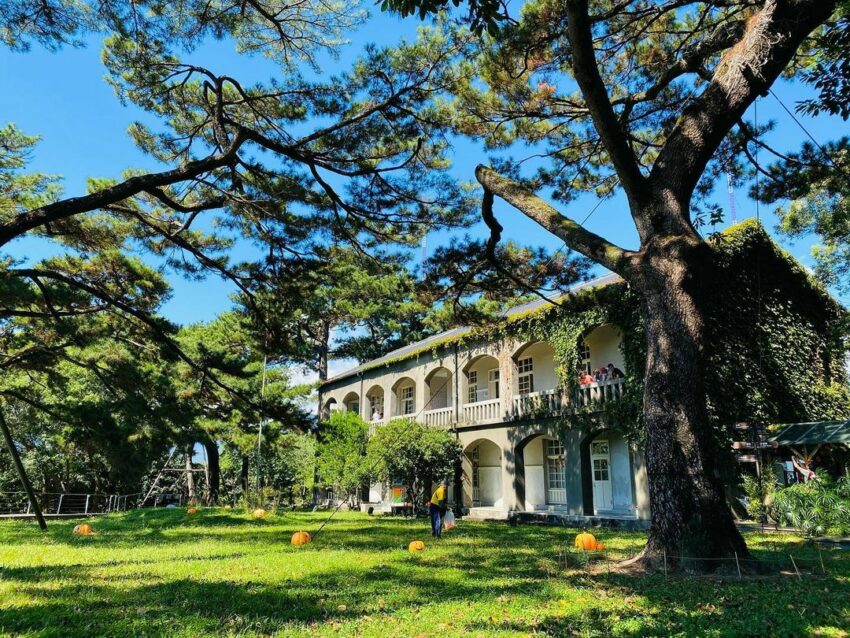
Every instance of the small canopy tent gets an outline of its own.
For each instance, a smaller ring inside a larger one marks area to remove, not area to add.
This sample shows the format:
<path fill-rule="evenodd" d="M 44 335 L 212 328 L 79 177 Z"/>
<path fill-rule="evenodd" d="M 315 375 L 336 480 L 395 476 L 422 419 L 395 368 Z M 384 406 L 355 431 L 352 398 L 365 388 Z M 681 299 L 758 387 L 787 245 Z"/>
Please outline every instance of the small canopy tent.
<path fill-rule="evenodd" d="M 840 421 L 825 421 L 785 424 L 772 427 L 773 433 L 766 439 L 769 446 L 776 448 L 784 447 L 788 449 L 794 454 L 800 457 L 808 467 L 815 455 L 826 446 L 842 449 L 850 450 L 850 419 Z"/>

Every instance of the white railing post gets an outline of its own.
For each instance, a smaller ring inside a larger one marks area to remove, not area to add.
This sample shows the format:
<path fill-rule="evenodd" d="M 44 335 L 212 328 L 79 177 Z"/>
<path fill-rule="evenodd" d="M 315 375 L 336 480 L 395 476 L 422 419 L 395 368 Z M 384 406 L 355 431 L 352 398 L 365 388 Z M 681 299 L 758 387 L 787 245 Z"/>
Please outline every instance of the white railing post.
<path fill-rule="evenodd" d="M 59 514 L 61 510 L 64 494 L 60 494 L 59 497 L 58 504 L 56 512 L 56 514 Z"/>
<path fill-rule="evenodd" d="M 90 494 L 86 494 L 86 497 L 84 509 L 84 514 L 88 514 L 90 498 Z"/>

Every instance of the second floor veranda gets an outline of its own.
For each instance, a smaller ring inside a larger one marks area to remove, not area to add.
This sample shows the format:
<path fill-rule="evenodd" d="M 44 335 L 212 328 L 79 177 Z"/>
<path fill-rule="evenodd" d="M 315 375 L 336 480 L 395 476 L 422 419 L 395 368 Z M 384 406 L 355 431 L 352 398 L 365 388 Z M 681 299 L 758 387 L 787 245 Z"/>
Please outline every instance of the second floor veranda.
<path fill-rule="evenodd" d="M 412 418 L 437 427 L 461 427 L 558 416 L 579 410 L 592 411 L 623 396 L 627 382 L 620 347 L 622 336 L 617 327 L 607 324 L 588 332 L 579 343 L 579 361 L 573 382 L 567 383 L 557 369 L 555 350 L 552 344 L 542 341 L 489 343 L 439 354 L 431 354 L 383 368 L 374 368 L 336 379 L 322 390 L 323 411 L 342 409 L 357 412 L 365 420 L 377 425 L 396 418 Z"/>

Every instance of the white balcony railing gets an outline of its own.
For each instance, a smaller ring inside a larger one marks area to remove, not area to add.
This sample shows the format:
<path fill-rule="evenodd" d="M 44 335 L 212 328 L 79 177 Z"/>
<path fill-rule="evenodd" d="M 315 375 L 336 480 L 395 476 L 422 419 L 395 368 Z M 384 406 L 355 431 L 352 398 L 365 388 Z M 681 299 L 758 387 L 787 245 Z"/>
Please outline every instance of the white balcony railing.
<path fill-rule="evenodd" d="M 464 423 L 473 424 L 490 422 L 500 420 L 501 416 L 500 411 L 501 400 L 497 398 L 489 400 L 470 403 L 464 405 L 462 415 Z"/>
<path fill-rule="evenodd" d="M 564 401 L 560 391 L 556 389 L 550 389 L 521 395 L 513 398 L 513 416 L 516 418 L 522 418 L 536 416 L 540 416 L 555 415 L 560 413 L 564 406 Z"/>
<path fill-rule="evenodd" d="M 376 419 L 378 418 L 373 418 L 369 423 L 369 428 L 368 435 L 370 436 L 374 435 L 378 427 L 382 425 L 386 422 L 384 418 Z"/>
<path fill-rule="evenodd" d="M 440 408 L 431 410 L 427 410 L 423 412 L 424 421 L 426 425 L 440 427 L 449 427 L 454 422 L 454 408 L 450 406 L 451 407 Z"/>
<path fill-rule="evenodd" d="M 620 378 L 580 385 L 576 402 L 578 406 L 587 406 L 596 403 L 603 403 L 617 400 L 623 397 L 625 386 L 625 379 Z"/>
<path fill-rule="evenodd" d="M 590 407 L 622 399 L 625 391 L 625 379 L 621 378 L 581 385 L 573 396 L 569 398 L 561 389 L 551 389 L 513 397 L 510 416 L 502 414 L 501 399 L 493 399 L 464 404 L 461 408 L 460 422 L 467 425 L 493 423 L 508 418 L 519 419 L 552 416 L 585 407 Z M 426 425 L 438 427 L 451 427 L 455 422 L 454 406 L 423 411 L 421 418 Z M 385 418 L 370 421 L 369 436 L 373 435 L 378 427 L 388 420 Z"/>

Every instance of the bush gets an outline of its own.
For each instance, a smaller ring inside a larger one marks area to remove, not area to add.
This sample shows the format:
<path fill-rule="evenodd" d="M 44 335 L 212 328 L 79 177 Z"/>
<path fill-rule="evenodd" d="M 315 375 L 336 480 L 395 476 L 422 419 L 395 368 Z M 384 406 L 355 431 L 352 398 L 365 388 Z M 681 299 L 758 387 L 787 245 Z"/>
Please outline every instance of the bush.
<path fill-rule="evenodd" d="M 779 524 L 795 527 L 806 535 L 843 534 L 850 533 L 850 479 L 845 477 L 834 483 L 827 476 L 818 476 L 817 480 L 792 485 L 776 492 L 770 510 L 771 515 Z"/>
<path fill-rule="evenodd" d="M 745 475 L 742 483 L 742 487 L 747 500 L 746 508 L 748 513 L 753 520 L 760 521 L 767 515 L 767 508 L 766 504 L 772 500 L 775 489 L 776 481 L 775 474 L 772 467 L 767 466 L 763 468 L 761 484 L 755 476 L 749 475 Z"/>

